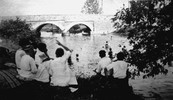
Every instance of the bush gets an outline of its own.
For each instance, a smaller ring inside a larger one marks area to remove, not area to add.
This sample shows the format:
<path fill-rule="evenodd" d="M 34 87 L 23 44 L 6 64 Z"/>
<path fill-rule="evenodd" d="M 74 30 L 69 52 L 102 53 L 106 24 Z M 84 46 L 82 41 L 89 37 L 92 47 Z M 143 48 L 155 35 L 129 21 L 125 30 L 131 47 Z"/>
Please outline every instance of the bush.
<path fill-rule="evenodd" d="M 24 20 L 19 19 L 21 18 L 16 17 L 16 19 L 2 20 L 0 24 L 0 36 L 2 40 L 6 40 L 5 43 L 8 49 L 12 49 L 10 48 L 8 48 L 8 45 L 11 45 L 9 44 L 12 43 L 14 45 L 18 45 L 18 43 L 19 39 L 23 38 L 32 37 L 35 41 L 38 40 L 39 40 L 35 32 L 31 30 L 31 24 L 26 23 L 26 21 Z M 10 43 L 7 42 L 10 40 L 11 41 Z"/>

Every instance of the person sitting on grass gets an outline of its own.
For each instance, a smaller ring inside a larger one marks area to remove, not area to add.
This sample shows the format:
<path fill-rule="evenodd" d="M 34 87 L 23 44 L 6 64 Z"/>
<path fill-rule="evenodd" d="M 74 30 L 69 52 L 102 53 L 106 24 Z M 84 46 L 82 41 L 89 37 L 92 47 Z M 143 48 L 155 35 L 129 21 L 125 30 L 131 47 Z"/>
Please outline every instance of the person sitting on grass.
<path fill-rule="evenodd" d="M 32 45 L 27 45 L 22 49 L 24 50 L 26 54 L 22 56 L 21 61 L 18 72 L 19 75 L 15 76 L 19 79 L 24 83 L 20 86 L 20 90 L 24 91 L 23 92 L 22 94 L 26 96 L 27 95 L 29 94 L 29 97 L 28 98 L 36 100 L 42 99 L 44 95 L 43 94 L 42 96 L 43 92 L 41 89 L 42 84 L 40 84 L 40 81 L 36 80 L 37 75 L 39 71 L 38 72 L 38 68 L 33 57 L 35 56 L 35 53 Z"/>
<path fill-rule="evenodd" d="M 5 100 L 7 100 L 18 99 L 16 94 L 17 94 L 17 91 L 13 91 L 17 88 L 22 84 L 15 76 L 18 74 L 14 62 L 10 62 L 13 61 L 10 59 L 12 59 L 9 55 L 9 49 L 8 49 L 4 47 L 0 47 L 0 99 Z"/>
<path fill-rule="evenodd" d="M 47 47 L 45 43 L 39 43 L 37 47 L 37 50 L 35 56 L 35 60 L 36 64 L 38 67 L 38 71 L 35 78 L 37 81 L 42 82 L 46 84 L 49 84 L 50 80 L 49 79 L 50 76 L 48 70 L 49 70 L 49 66 L 50 60 L 52 60 L 52 58 L 50 58 L 48 54 L 47 53 Z"/>
<path fill-rule="evenodd" d="M 19 77 L 20 78 L 24 77 L 23 78 L 25 81 L 25 79 L 28 80 L 33 80 L 37 72 L 37 67 L 35 61 L 33 57 L 34 53 L 33 47 L 30 45 L 26 45 L 23 50 L 24 50 L 26 54 L 22 56 L 20 64 L 18 69 Z"/>
<path fill-rule="evenodd" d="M 38 43 L 36 52 L 35 57 L 35 61 L 38 68 L 37 73 L 34 79 L 36 80 L 42 90 L 42 93 L 45 95 L 43 95 L 45 100 L 48 99 L 46 100 L 50 99 L 50 96 L 48 92 L 49 92 L 50 82 L 50 76 L 49 71 L 50 65 L 50 61 L 54 59 L 50 58 L 48 54 L 47 53 L 48 49 L 47 51 L 47 47 L 46 44 L 41 42 L 42 43 Z"/>
<path fill-rule="evenodd" d="M 72 75 L 71 70 L 67 64 L 68 60 L 69 56 L 70 57 L 72 50 L 71 50 L 62 44 L 58 41 L 57 40 L 57 44 L 61 46 L 60 48 L 57 48 L 55 54 L 56 54 L 56 58 L 50 62 L 50 68 L 49 72 L 51 76 L 50 81 L 51 88 L 51 92 L 53 99 L 57 94 L 60 99 L 67 97 L 71 92 L 69 87 L 73 86 L 77 86 L 77 81 L 74 81 L 74 80 L 71 82 Z M 63 51 L 66 50 L 66 52 Z M 72 92 L 74 92 L 73 90 Z M 62 47 L 64 48 L 61 48 Z"/>
<path fill-rule="evenodd" d="M 24 38 L 23 38 L 19 40 L 19 44 L 20 48 L 16 51 L 15 56 L 15 61 L 17 69 L 17 71 L 19 71 L 20 65 L 21 60 L 22 56 L 26 54 L 24 50 L 23 50 L 25 46 L 30 44 L 28 39 Z"/>
<path fill-rule="evenodd" d="M 0 69 L 7 68 L 7 70 L 9 66 L 10 67 L 15 68 L 16 66 L 14 61 L 13 60 L 13 59 L 10 54 L 11 53 L 8 48 L 2 47 L 0 47 L 0 57 L 2 58 L 1 61 Z"/>
<path fill-rule="evenodd" d="M 38 43 L 36 52 L 35 57 L 36 64 L 38 64 L 38 65 L 44 62 L 45 61 L 51 60 L 52 58 L 51 59 L 47 53 L 48 49 L 47 51 L 47 47 L 45 43 Z"/>
<path fill-rule="evenodd" d="M 98 63 L 97 67 L 95 71 L 97 73 L 103 75 L 101 76 L 105 76 L 105 68 L 111 63 L 111 59 L 108 57 L 106 57 L 106 51 L 104 50 L 100 50 L 99 53 L 99 55 L 101 59 Z"/>
<path fill-rule="evenodd" d="M 116 97 L 118 100 L 124 98 L 122 97 L 127 97 L 125 96 L 129 91 L 129 95 L 130 93 L 129 88 L 128 77 L 127 75 L 129 63 L 128 64 L 125 60 L 124 61 L 125 57 L 123 52 L 119 52 L 117 55 L 117 60 L 108 65 L 107 68 L 108 72 L 107 73 L 108 77 L 110 74 L 112 77 L 111 85 L 112 87 L 111 86 L 113 92 L 112 92 L 109 94 L 114 93 L 111 96 L 113 99 L 116 95 Z"/>
<path fill-rule="evenodd" d="M 104 93 L 106 86 L 106 85 L 108 81 L 108 79 L 105 74 L 106 68 L 111 62 L 111 59 L 110 58 L 106 56 L 106 52 L 105 50 L 101 50 L 99 51 L 99 55 L 101 59 L 98 63 L 97 66 L 97 67 L 94 71 L 96 72 L 96 76 L 92 77 L 91 80 L 92 82 L 93 80 L 93 88 L 97 88 L 96 89 L 94 89 L 98 91 L 94 91 L 94 93 L 97 99 L 98 98 L 102 100 L 106 100 L 105 91 Z"/>

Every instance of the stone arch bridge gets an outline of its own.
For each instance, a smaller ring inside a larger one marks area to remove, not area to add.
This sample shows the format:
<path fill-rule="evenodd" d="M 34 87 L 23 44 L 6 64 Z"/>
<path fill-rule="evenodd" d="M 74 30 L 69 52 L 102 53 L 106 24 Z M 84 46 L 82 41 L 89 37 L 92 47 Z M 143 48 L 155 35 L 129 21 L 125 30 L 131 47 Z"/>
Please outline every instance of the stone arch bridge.
<path fill-rule="evenodd" d="M 72 27 L 75 25 L 80 24 L 86 25 L 91 30 L 91 34 L 106 34 L 114 31 L 113 22 L 112 24 L 111 18 L 113 18 L 113 15 L 88 15 L 80 14 L 78 15 L 34 15 L 16 16 L 5 16 L 0 18 L 1 20 L 4 19 L 13 19 L 17 17 L 18 17 L 23 20 L 26 20 L 26 22 L 31 24 L 32 29 L 38 32 L 40 31 L 42 27 L 48 24 L 52 24 L 57 26 L 58 27 L 65 33 Z"/>

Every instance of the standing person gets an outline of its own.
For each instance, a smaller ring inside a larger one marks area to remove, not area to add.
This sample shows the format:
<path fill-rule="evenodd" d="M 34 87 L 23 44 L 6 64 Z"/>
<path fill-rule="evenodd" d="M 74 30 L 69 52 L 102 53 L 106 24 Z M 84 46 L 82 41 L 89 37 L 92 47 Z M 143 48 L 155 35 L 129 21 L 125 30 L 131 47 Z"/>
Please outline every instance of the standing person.
<path fill-rule="evenodd" d="M 110 49 L 110 46 L 108 42 L 109 41 L 106 41 L 105 48 L 105 49 L 108 53 L 109 47 Z"/>
<path fill-rule="evenodd" d="M 110 59 L 113 60 L 113 53 L 112 48 L 109 48 L 109 50 L 108 54 Z"/>
<path fill-rule="evenodd" d="M 72 74 L 71 70 L 67 64 L 68 60 L 68 59 L 71 55 L 72 50 L 71 50 L 62 44 L 58 41 L 57 40 L 57 44 L 61 46 L 63 48 L 57 48 L 55 54 L 56 54 L 56 58 L 50 62 L 50 68 L 49 72 L 51 76 L 51 81 L 50 81 L 52 97 L 55 97 L 56 93 L 60 99 L 67 97 L 67 95 L 71 93 L 70 90 L 69 86 L 72 85 L 77 85 L 77 81 L 73 81 L 71 84 L 71 74 Z M 65 50 L 66 52 L 63 51 Z"/>
<path fill-rule="evenodd" d="M 108 74 L 108 75 L 112 75 L 112 79 L 113 78 L 111 83 L 112 89 L 112 91 L 114 91 L 111 97 L 117 96 L 115 97 L 119 99 L 117 100 L 124 98 L 122 97 L 126 97 L 126 95 L 129 91 L 128 90 L 129 86 L 128 81 L 127 70 L 128 72 L 128 66 L 129 64 L 124 60 L 125 58 L 124 54 L 122 53 L 124 52 L 119 52 L 117 55 L 117 60 L 114 62 L 113 62 L 107 66 L 107 69 L 109 73 Z M 112 74 L 110 74 L 111 72 L 112 69 Z"/>

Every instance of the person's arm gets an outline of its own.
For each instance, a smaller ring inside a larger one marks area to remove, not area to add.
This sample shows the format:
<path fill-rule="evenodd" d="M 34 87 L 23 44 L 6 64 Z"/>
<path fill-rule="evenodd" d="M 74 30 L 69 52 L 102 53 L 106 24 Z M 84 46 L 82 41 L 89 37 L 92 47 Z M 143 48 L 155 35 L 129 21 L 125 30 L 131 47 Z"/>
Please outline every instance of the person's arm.
<path fill-rule="evenodd" d="M 68 51 L 72 52 L 73 51 L 61 43 L 57 40 L 56 39 L 56 43 L 61 46 L 67 51 Z"/>
<path fill-rule="evenodd" d="M 98 63 L 97 68 L 94 70 L 93 71 L 97 74 L 101 74 L 101 70 L 102 70 L 100 63 Z"/>
<path fill-rule="evenodd" d="M 51 62 L 53 61 L 49 61 L 48 66 L 47 64 L 47 69 L 50 76 L 54 75 L 53 74 L 53 71 L 51 67 Z"/>
<path fill-rule="evenodd" d="M 116 73 L 118 69 L 118 67 L 116 63 L 114 62 L 113 62 L 107 66 L 107 71 L 106 75 L 109 76 L 113 75 L 113 73 Z"/>
<path fill-rule="evenodd" d="M 53 76 L 51 75 L 53 75 L 53 72 L 51 68 L 49 68 L 48 71 L 49 75 Z"/>
<path fill-rule="evenodd" d="M 37 72 L 37 67 L 35 62 L 34 59 L 31 58 L 30 61 L 31 72 L 34 74 L 38 73 Z"/>

